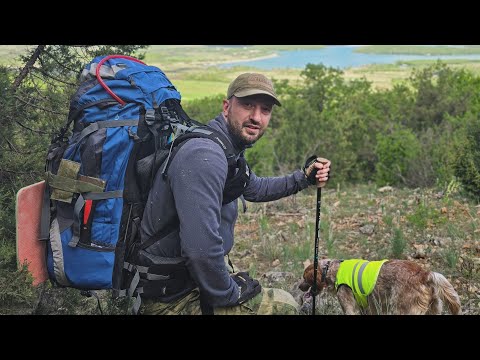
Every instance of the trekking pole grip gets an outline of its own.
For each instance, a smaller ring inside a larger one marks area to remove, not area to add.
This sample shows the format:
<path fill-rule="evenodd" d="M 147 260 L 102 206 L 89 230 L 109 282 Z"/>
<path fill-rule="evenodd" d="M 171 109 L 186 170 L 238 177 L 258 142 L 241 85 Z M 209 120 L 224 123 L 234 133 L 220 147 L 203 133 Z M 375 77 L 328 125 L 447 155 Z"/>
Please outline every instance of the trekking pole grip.
<path fill-rule="evenodd" d="M 324 164 L 328 163 L 328 160 L 324 158 L 317 158 L 316 162 L 320 162 L 320 163 Z M 317 183 L 317 188 L 321 189 L 323 187 L 326 185 L 326 182 L 319 182 L 321 183 Z"/>

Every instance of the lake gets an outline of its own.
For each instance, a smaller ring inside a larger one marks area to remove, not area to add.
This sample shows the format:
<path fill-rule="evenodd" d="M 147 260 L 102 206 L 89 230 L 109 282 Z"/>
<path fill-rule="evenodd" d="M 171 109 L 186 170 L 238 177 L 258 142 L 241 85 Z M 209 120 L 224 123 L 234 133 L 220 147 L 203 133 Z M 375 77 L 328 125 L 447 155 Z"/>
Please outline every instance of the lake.
<path fill-rule="evenodd" d="M 430 56 L 424 55 L 397 55 L 367 54 L 354 52 L 356 45 L 339 45 L 335 46 L 327 46 L 321 49 L 307 50 L 278 51 L 278 56 L 274 57 L 256 60 L 226 63 L 218 66 L 222 68 L 229 68 L 235 66 L 250 66 L 266 70 L 277 68 L 289 68 L 304 69 L 307 63 L 317 64 L 322 63 L 326 66 L 343 69 L 351 67 L 355 67 L 372 64 L 392 64 L 398 61 L 413 60 L 434 60 L 439 59 L 443 60 L 452 59 L 463 59 L 480 60 L 480 55 L 434 55 Z"/>

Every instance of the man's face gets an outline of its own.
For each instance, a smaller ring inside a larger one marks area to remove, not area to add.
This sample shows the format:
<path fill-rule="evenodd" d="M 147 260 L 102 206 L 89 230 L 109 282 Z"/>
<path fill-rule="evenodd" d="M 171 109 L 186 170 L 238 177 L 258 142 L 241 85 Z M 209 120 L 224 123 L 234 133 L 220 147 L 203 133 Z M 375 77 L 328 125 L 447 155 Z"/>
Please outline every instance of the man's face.
<path fill-rule="evenodd" d="M 273 102 L 272 98 L 267 95 L 260 94 L 238 98 L 234 96 L 228 100 L 223 100 L 223 114 L 226 120 L 228 129 L 236 141 L 244 145 L 249 145 L 254 143 L 262 137 L 269 123 L 272 114 Z"/>

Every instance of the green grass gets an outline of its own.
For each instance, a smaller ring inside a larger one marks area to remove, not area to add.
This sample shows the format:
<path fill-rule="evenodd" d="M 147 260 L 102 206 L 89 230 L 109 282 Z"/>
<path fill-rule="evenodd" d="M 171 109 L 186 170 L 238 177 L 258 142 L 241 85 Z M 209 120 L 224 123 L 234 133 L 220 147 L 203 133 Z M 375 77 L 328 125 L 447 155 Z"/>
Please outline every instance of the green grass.
<path fill-rule="evenodd" d="M 473 46 L 466 46 L 462 48 L 443 46 L 437 46 L 407 45 L 372 45 L 368 46 L 357 47 L 354 52 L 376 54 L 393 54 L 416 55 L 457 55 L 480 54 L 480 48 Z"/>
<path fill-rule="evenodd" d="M 325 189 L 322 199 L 321 220 L 321 232 L 319 246 L 319 256 L 335 257 L 340 259 L 359 258 L 370 260 L 399 258 L 419 262 L 423 267 L 445 274 L 458 292 L 468 314 L 479 314 L 480 300 L 468 290 L 470 286 L 480 287 L 480 263 L 478 259 L 478 244 L 473 233 L 472 220 L 478 210 L 477 204 L 463 198 L 459 192 L 450 192 L 448 202 L 437 196 L 438 189 L 405 189 L 395 188 L 390 192 L 380 193 L 375 185 L 364 184 L 334 189 Z M 240 227 L 248 225 L 251 232 L 256 228 L 258 237 L 252 237 L 250 232 L 236 231 L 236 243 L 230 258 L 237 268 L 248 269 L 254 263 L 259 276 L 268 271 L 289 271 L 297 278 L 301 277 L 306 261 L 313 261 L 315 231 L 315 194 L 306 191 L 292 197 L 265 204 L 250 203 L 248 213 L 239 215 L 238 223 Z M 363 234 L 358 230 L 365 223 L 375 224 L 375 232 L 370 235 Z M 242 253 L 247 247 L 252 252 L 249 256 L 237 257 L 237 246 Z M 414 258 L 420 244 L 425 257 Z M 272 262 L 276 258 L 280 259 L 280 264 L 273 269 Z M 448 213 L 440 213 L 441 207 L 448 207 Z M 282 284 L 283 288 L 288 289 L 289 284 Z"/>
<path fill-rule="evenodd" d="M 472 216 L 476 216 L 477 204 L 462 198 L 461 193 L 451 192 L 448 202 L 436 196 L 438 189 L 394 189 L 390 192 L 380 193 L 375 185 L 364 184 L 356 186 L 343 186 L 337 190 L 325 188 L 322 195 L 321 228 L 319 243 L 319 256 L 337 257 L 341 259 L 360 258 L 375 260 L 390 258 L 402 258 L 417 262 L 426 268 L 442 273 L 451 281 L 461 298 L 465 313 L 479 315 L 480 301 L 474 292 L 469 291 L 470 286 L 479 287 L 480 267 L 478 260 L 477 243 L 472 234 Z M 291 280 L 274 286 L 288 290 L 301 278 L 305 264 L 313 261 L 315 230 L 315 191 L 305 191 L 291 197 L 268 203 L 248 203 L 249 210 L 245 213 L 240 213 L 235 230 L 235 245 L 230 256 L 236 271 L 250 271 L 251 276 L 261 280 L 264 273 L 271 271 L 284 271 L 292 273 Z M 77 290 L 54 288 L 47 286 L 40 304 L 36 305 L 37 297 L 33 291 L 28 276 L 16 267 L 13 244 L 0 243 L 0 277 L 1 299 L 0 314 L 99 314 L 95 298 L 82 297 Z M 126 305 L 108 300 L 106 291 L 101 297 L 103 311 L 107 314 L 124 314 Z M 365 223 L 375 224 L 375 232 L 370 235 L 362 234 L 358 229 Z M 426 257 L 418 259 L 412 257 L 420 243 Z M 321 300 L 322 306 L 317 313 L 330 314 L 335 313 Z M 448 206 L 448 214 L 438 214 L 437 210 Z M 272 261 L 280 259 L 280 263 L 273 268 Z M 438 221 L 448 216 L 448 221 Z M 431 239 L 443 240 L 435 242 Z"/>
<path fill-rule="evenodd" d="M 393 258 L 397 259 L 401 259 L 405 250 L 407 243 L 404 236 L 403 231 L 399 228 L 394 227 L 394 233 L 391 239 L 391 246 L 392 254 Z"/>
<path fill-rule="evenodd" d="M 221 82 L 207 81 L 183 80 L 177 80 L 174 82 L 177 89 L 182 95 L 182 101 L 187 101 L 207 97 L 219 94 L 226 94 L 228 86 L 228 83 Z"/>
<path fill-rule="evenodd" d="M 274 56 L 277 51 L 301 49 L 319 49 L 325 45 L 258 45 L 250 46 L 164 45 L 152 45 L 148 48 L 140 51 L 146 53 L 145 61 L 149 64 L 160 67 L 170 79 L 180 90 L 185 101 L 197 99 L 226 92 L 228 85 L 235 77 L 244 72 L 260 70 L 245 66 L 239 66 L 227 69 L 222 69 L 218 67 L 221 63 L 228 62 L 246 60 L 268 56 Z M 413 69 L 432 65 L 437 59 L 430 60 L 402 61 L 395 64 L 375 64 L 345 70 L 345 79 L 350 80 L 364 78 L 371 82 L 374 89 L 380 90 L 387 89 L 408 79 Z M 428 47 L 390 45 L 357 47 L 356 51 L 362 52 L 410 54 L 426 54 L 428 50 L 432 54 L 480 54 L 480 47 L 474 45 L 464 49 L 442 47 L 438 48 Z M 26 50 L 26 45 L 0 45 L 0 64 L 7 65 L 19 65 L 15 58 Z M 279 80 L 287 79 L 292 83 L 301 82 L 299 69 L 275 69 L 270 71 L 260 71 L 270 77 Z M 451 67 L 464 67 L 476 74 L 480 74 L 480 61 L 459 59 L 443 61 Z"/>
<path fill-rule="evenodd" d="M 30 46 L 28 45 L 0 45 L 0 65 L 10 66 L 11 65 L 17 65 L 19 64 L 18 57 L 23 54 L 24 54 L 25 50 Z"/>

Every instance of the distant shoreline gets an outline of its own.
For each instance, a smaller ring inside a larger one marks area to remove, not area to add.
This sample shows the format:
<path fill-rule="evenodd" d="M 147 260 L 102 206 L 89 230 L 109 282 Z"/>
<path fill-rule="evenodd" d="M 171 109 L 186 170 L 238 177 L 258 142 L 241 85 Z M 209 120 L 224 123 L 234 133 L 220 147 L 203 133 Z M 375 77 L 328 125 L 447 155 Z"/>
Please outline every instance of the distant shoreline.
<path fill-rule="evenodd" d="M 273 53 L 273 54 L 262 56 L 253 58 L 234 60 L 229 60 L 214 62 L 209 63 L 208 65 L 218 65 L 222 64 L 239 63 L 254 61 L 263 60 L 277 57 L 279 56 L 278 53 Z"/>

